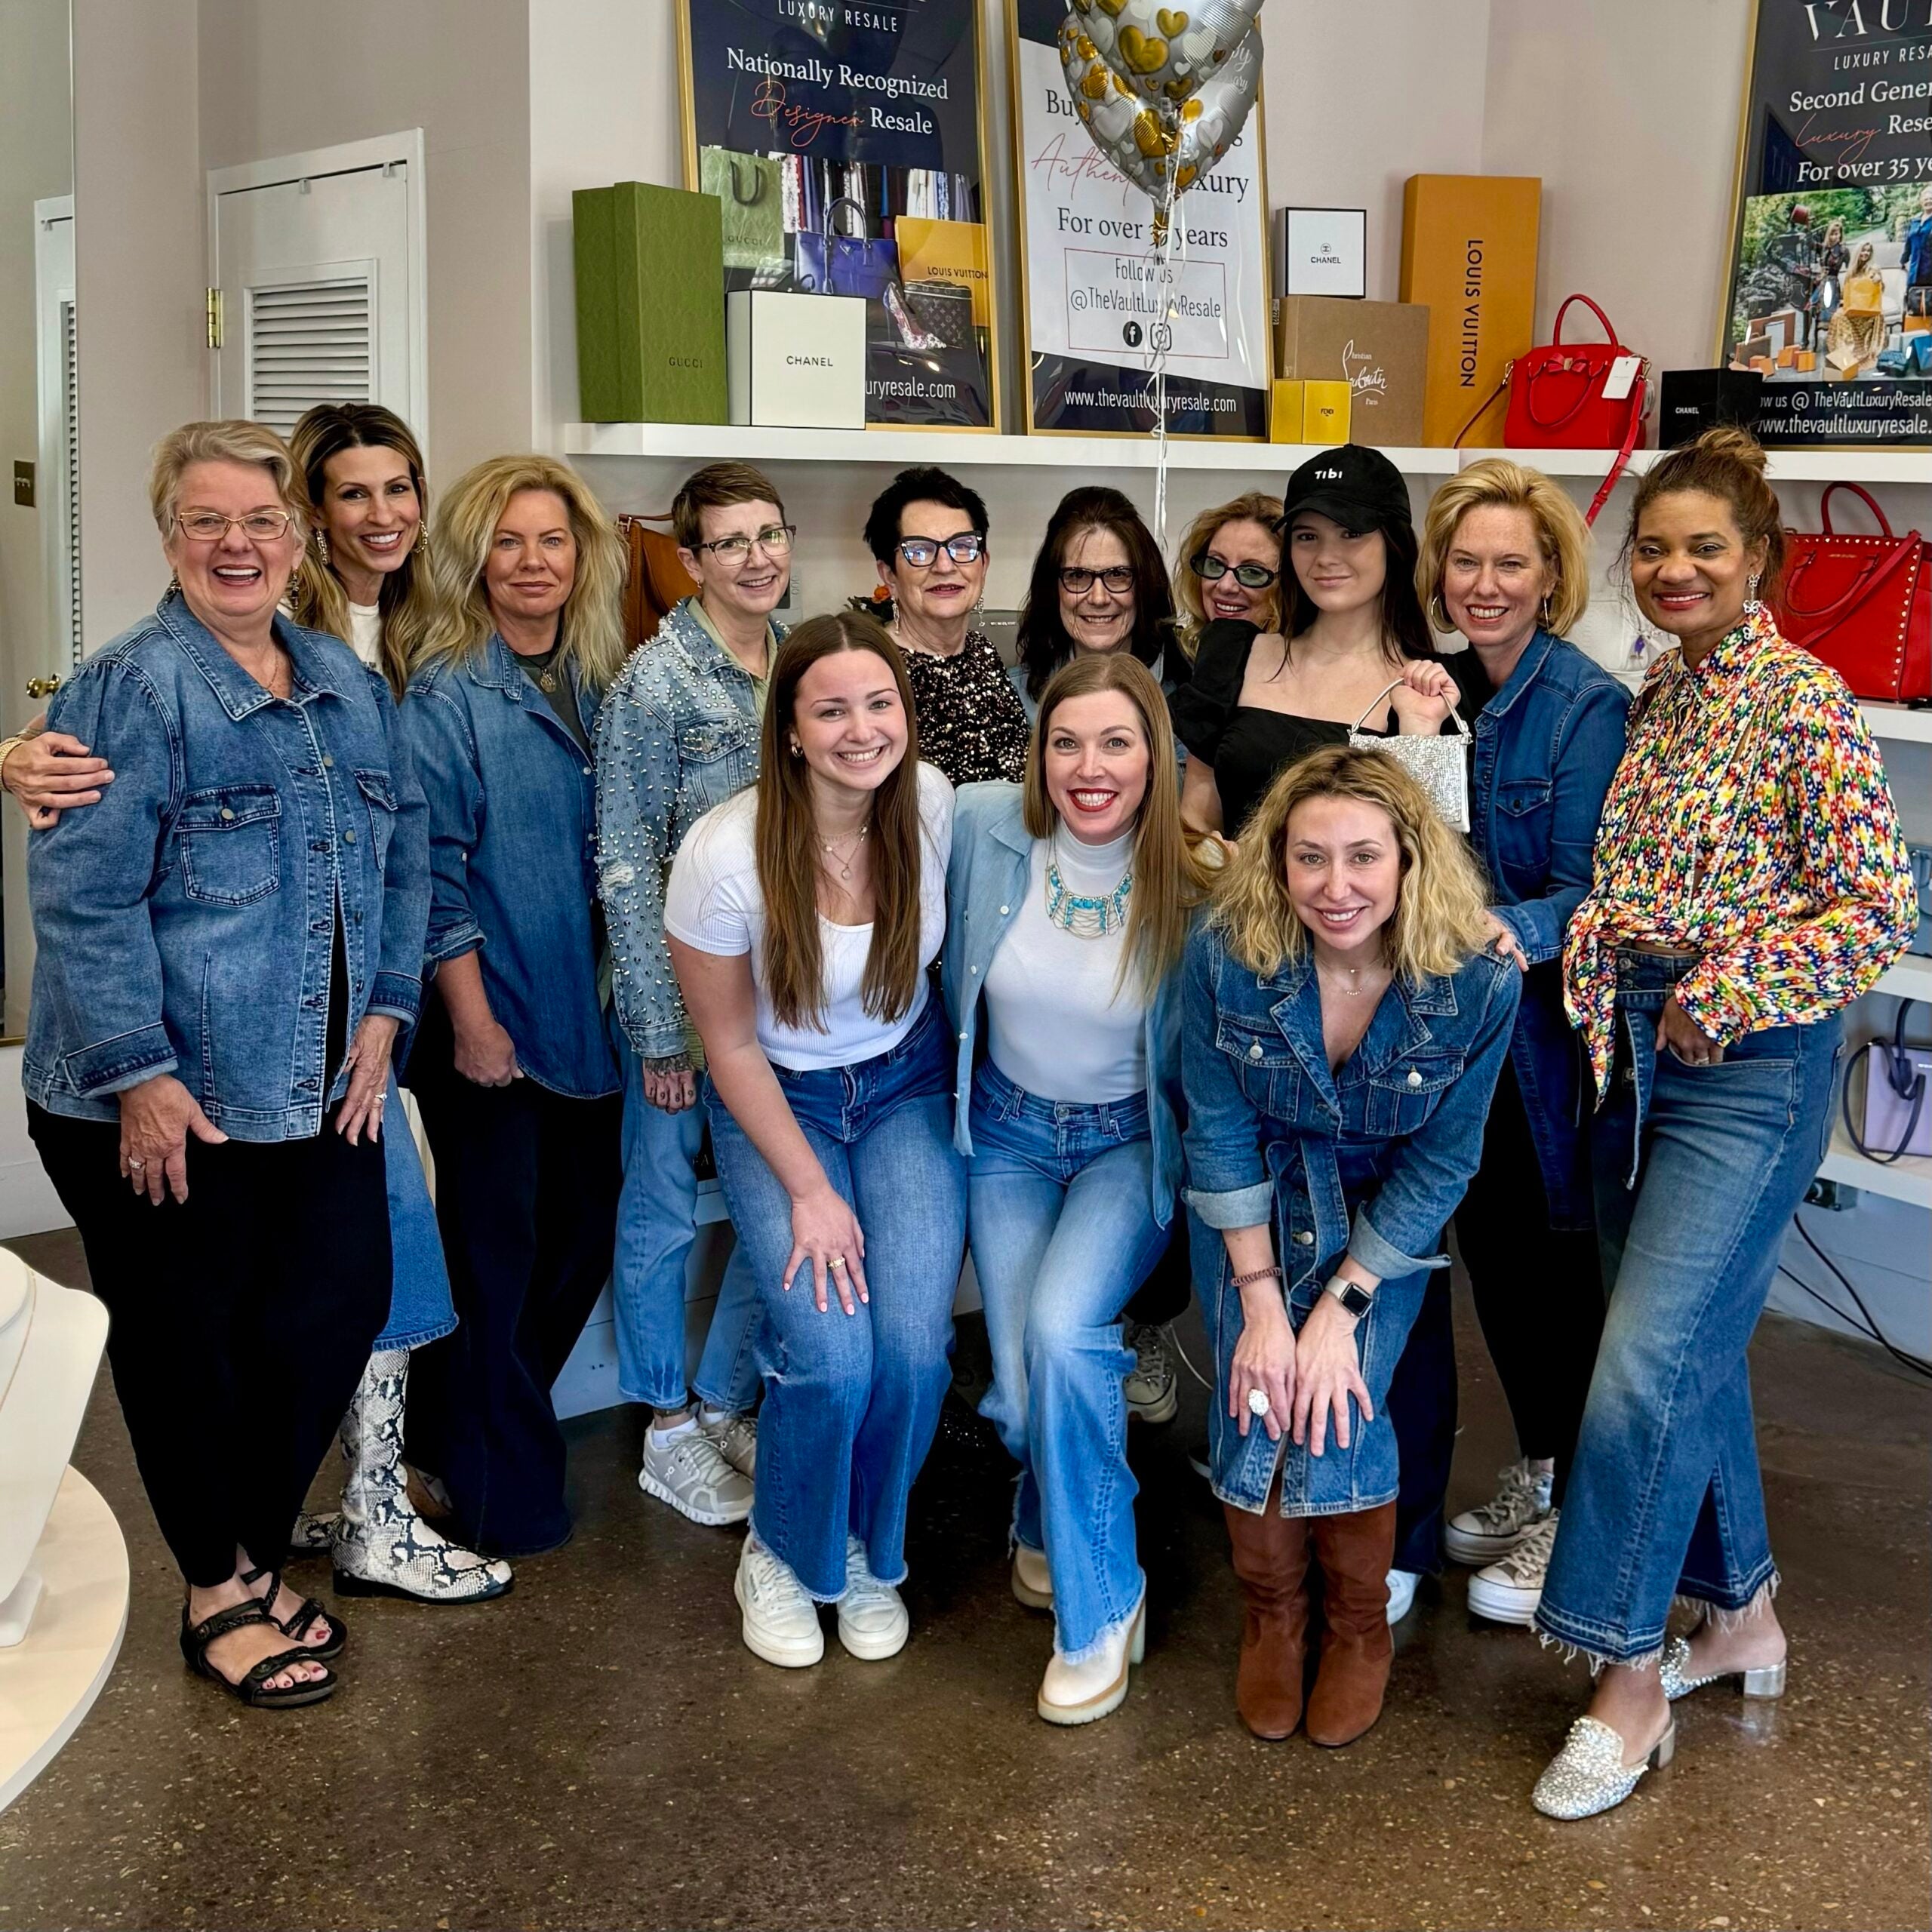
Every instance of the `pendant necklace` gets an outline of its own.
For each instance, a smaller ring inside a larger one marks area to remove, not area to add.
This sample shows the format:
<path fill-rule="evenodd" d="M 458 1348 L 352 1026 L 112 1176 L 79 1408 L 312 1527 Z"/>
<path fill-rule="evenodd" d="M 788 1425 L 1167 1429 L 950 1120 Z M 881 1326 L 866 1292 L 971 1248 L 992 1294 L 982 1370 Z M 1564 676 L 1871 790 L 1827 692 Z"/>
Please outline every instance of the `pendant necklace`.
<path fill-rule="evenodd" d="M 849 882 L 852 876 L 852 868 L 857 860 L 860 848 L 869 835 L 871 826 L 869 820 L 859 832 L 853 844 L 852 851 L 848 857 L 840 859 L 835 850 L 836 841 L 821 841 L 823 849 L 838 866 L 838 875 L 841 882 Z"/>

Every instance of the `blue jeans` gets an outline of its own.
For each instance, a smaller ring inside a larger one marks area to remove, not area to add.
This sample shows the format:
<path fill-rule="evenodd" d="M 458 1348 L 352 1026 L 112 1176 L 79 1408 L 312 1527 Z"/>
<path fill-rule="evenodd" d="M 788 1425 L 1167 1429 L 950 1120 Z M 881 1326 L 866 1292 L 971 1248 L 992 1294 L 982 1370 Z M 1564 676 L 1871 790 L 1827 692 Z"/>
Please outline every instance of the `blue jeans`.
<path fill-rule="evenodd" d="M 1020 1466 L 1013 1528 L 1017 1541 L 1047 1553 L 1054 1585 L 1057 1652 L 1080 1662 L 1133 1615 L 1143 1594 L 1132 1506 L 1138 1487 L 1127 1463 L 1124 1377 L 1134 1366 L 1118 1323 L 1121 1309 L 1164 1249 L 1168 1236 L 1152 1213 L 1152 1149 L 1145 1095 L 1106 1106 L 1052 1103 L 1025 1092 L 983 1060 L 975 1074 L 969 1120 L 974 1151 L 968 1167 L 969 1238 L 986 1318 L 995 1380 L 980 1407 Z"/>
<path fill-rule="evenodd" d="M 1611 1090 L 1592 1131 L 1597 1215 L 1609 1308 L 1537 1624 L 1543 1632 L 1605 1663 L 1644 1663 L 1660 1651 L 1675 1594 L 1730 1611 L 1743 1609 L 1775 1576 L 1755 1443 L 1746 1355 L 1791 1220 L 1824 1152 L 1841 1044 L 1840 1020 L 1764 1029 L 1727 1047 L 1717 1065 L 1693 1068 L 1662 1045 L 1658 1017 L 1671 987 L 1694 960 L 1618 953 L 1617 1057 Z"/>
<path fill-rule="evenodd" d="M 394 1072 L 389 1080 L 383 1135 L 392 1249 L 392 1283 L 386 1324 L 371 1352 L 415 1349 L 449 1334 L 457 1326 L 451 1288 L 440 1234 L 420 1156 L 408 1126 Z"/>
<path fill-rule="evenodd" d="M 663 1411 L 678 1410 L 687 1401 L 685 1358 L 685 1264 L 696 1232 L 697 1184 L 694 1164 L 702 1148 L 706 1115 L 696 1106 L 672 1115 L 651 1105 L 645 1097 L 641 1060 L 626 1048 L 623 1051 L 623 1186 L 619 1202 L 612 1290 L 620 1396 Z M 711 1407 L 736 1413 L 751 1407 L 758 1388 L 755 1346 L 761 1316 L 752 1275 L 740 1245 L 731 1253 L 720 1286 L 703 1352 L 691 1388 Z"/>
<path fill-rule="evenodd" d="M 793 1244 L 790 1197 L 706 1080 L 706 1098 L 720 1177 L 764 1313 L 764 1395 L 752 1527 L 760 1541 L 790 1567 L 811 1596 L 829 1602 L 844 1594 L 848 1531 L 863 1545 L 874 1576 L 891 1585 L 903 1581 L 905 1523 L 910 1488 L 931 1446 L 949 1377 L 952 1308 L 964 1245 L 965 1186 L 962 1161 L 952 1148 L 952 1041 L 937 998 L 931 997 L 919 1022 L 897 1048 L 849 1067 L 797 1072 L 774 1068 L 794 1118 L 835 1189 L 853 1207 L 864 1233 L 869 1299 L 848 1317 L 831 1293 L 823 1313 L 803 1273 L 788 1293 L 781 1285 Z"/>

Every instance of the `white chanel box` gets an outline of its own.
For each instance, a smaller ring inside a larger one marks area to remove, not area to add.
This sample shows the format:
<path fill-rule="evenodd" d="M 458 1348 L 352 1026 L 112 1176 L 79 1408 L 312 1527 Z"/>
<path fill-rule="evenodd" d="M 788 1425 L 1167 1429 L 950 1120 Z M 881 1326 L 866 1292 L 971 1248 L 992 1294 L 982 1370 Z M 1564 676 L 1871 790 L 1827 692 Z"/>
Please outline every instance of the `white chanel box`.
<path fill-rule="evenodd" d="M 731 421 L 736 425 L 863 430 L 866 421 L 866 303 L 863 298 L 755 290 L 730 293 L 727 298 L 728 374 Z"/>
<path fill-rule="evenodd" d="M 1366 297 L 1366 212 L 1363 210 L 1288 207 L 1275 211 L 1275 294 L 1284 296 L 1310 296 L 1361 299 Z"/>

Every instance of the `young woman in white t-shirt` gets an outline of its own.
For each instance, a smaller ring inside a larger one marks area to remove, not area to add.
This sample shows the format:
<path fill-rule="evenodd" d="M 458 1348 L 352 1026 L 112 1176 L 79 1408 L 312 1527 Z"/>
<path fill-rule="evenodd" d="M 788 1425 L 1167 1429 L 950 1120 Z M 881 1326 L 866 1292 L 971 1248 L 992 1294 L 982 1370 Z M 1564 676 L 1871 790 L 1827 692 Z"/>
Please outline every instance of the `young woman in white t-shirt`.
<path fill-rule="evenodd" d="M 1198 887 L 1181 835 L 1174 747 L 1160 685 L 1137 659 L 1124 653 L 1076 654 L 1044 686 L 1022 786 L 980 783 L 961 790 L 950 870 L 943 986 L 956 1044 L 955 1145 L 969 1159 L 970 1240 L 994 1359 L 994 1383 L 981 1407 L 1021 1469 L 1013 1524 L 1013 1592 L 1023 1604 L 1054 1612 L 1055 1648 L 1035 1702 L 1041 1718 L 1060 1725 L 1088 1723 L 1119 1706 L 1143 1645 L 1146 1585 L 1137 1555 L 1123 1377 L 1134 1364 L 1121 1330 L 1121 1312 L 1168 1245 L 1181 1165 L 1179 964 Z"/>
<path fill-rule="evenodd" d="M 965 1236 L 963 1167 L 952 1146 L 950 1035 L 927 973 L 943 942 L 954 794 L 937 769 L 918 763 L 911 694 L 898 650 L 871 618 L 844 612 L 808 620 L 783 644 L 773 664 L 758 783 L 699 819 L 674 860 L 664 915 L 672 961 L 708 1064 L 705 1092 L 719 1177 L 767 1316 L 767 1359 L 755 1503 L 735 1584 L 746 1646 L 774 1664 L 806 1666 L 823 1655 L 817 1604 L 836 1602 L 839 1639 L 855 1657 L 883 1659 L 903 1647 L 909 1626 L 900 1595 L 908 1494 L 932 1441 L 949 1377 L 951 1312 Z"/>

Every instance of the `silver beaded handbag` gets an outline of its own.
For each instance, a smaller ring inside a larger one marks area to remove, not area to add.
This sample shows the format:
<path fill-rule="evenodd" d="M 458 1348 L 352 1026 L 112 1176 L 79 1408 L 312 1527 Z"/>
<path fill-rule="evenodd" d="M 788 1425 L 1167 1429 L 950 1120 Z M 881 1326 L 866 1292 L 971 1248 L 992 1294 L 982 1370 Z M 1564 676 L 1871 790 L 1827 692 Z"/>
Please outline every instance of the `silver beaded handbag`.
<path fill-rule="evenodd" d="M 1397 759 L 1420 784 L 1450 827 L 1466 834 L 1471 830 L 1467 747 L 1471 735 L 1466 724 L 1454 709 L 1450 713 L 1459 736 L 1398 734 L 1392 737 L 1364 731 L 1362 724 L 1403 681 L 1398 679 L 1387 686 L 1366 709 L 1349 734 L 1351 746 L 1377 750 Z"/>

